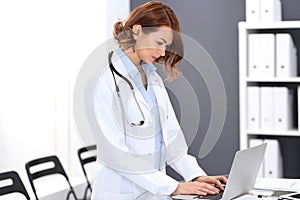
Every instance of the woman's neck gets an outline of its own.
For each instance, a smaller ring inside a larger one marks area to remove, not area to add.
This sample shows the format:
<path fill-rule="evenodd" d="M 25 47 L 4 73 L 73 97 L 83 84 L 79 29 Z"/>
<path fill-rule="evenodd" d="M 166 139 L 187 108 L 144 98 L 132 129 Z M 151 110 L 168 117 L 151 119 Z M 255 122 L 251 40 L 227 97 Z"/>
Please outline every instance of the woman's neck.
<path fill-rule="evenodd" d="M 141 60 L 136 53 L 132 50 L 127 50 L 129 51 L 125 51 L 125 53 L 135 66 L 138 70 L 141 75 L 143 85 L 146 90 L 147 90 L 147 79 L 144 71 L 141 65 Z"/>
<path fill-rule="evenodd" d="M 141 60 L 135 52 L 131 49 L 126 51 L 125 52 L 125 53 L 127 56 L 137 68 L 139 72 L 140 71 L 142 70 L 141 63 L 140 65 Z"/>

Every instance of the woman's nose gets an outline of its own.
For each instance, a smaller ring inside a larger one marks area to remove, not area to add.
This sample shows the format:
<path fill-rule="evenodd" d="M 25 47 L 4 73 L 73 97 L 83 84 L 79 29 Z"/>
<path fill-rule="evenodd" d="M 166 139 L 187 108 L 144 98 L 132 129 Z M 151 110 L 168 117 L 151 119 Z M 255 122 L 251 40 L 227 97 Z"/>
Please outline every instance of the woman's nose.
<path fill-rule="evenodd" d="M 159 49 L 159 52 L 160 56 L 165 56 L 165 49 Z"/>

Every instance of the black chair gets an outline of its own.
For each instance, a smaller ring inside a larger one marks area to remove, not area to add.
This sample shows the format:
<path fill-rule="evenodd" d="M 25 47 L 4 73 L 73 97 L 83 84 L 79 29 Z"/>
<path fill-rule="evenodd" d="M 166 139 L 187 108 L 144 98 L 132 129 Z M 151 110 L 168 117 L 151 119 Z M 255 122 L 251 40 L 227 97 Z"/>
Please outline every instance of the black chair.
<path fill-rule="evenodd" d="M 90 156 L 83 156 L 84 152 L 86 154 L 87 152 L 96 150 L 96 145 L 90 145 L 92 146 L 87 146 L 79 149 L 78 151 L 78 155 L 81 165 L 83 172 L 87 182 L 87 185 L 84 192 L 84 200 L 88 199 L 87 198 L 87 195 L 88 191 L 92 192 L 92 189 L 91 184 L 88 177 L 86 172 L 85 165 L 96 161 L 96 156 L 94 156 L 90 154 Z"/>
<path fill-rule="evenodd" d="M 69 179 L 62 165 L 57 156 L 48 156 L 50 157 L 45 157 L 33 160 L 27 163 L 26 164 L 25 166 L 28 177 L 34 193 L 36 198 L 36 200 L 39 200 L 36 191 L 33 181 L 36 179 L 46 176 L 50 175 L 59 174 L 65 177 L 70 189 L 67 195 L 67 197 L 66 199 L 68 200 L 71 194 L 72 194 L 75 199 L 75 200 L 79 200 L 78 199 L 71 184 L 70 183 Z M 31 173 L 30 168 L 41 164 L 47 163 L 50 162 L 54 163 L 54 167 L 53 168 L 43 169 L 42 170 Z"/>
<path fill-rule="evenodd" d="M 25 199 L 30 200 L 30 198 L 24 185 L 20 177 L 17 172 L 13 171 L 8 171 L 10 172 L 6 172 L 0 173 L 0 181 L 8 180 L 12 180 L 12 184 L 11 185 L 7 185 L 0 187 L 0 196 L 1 196 L 14 193 L 20 193 L 22 194 L 27 198 Z"/>

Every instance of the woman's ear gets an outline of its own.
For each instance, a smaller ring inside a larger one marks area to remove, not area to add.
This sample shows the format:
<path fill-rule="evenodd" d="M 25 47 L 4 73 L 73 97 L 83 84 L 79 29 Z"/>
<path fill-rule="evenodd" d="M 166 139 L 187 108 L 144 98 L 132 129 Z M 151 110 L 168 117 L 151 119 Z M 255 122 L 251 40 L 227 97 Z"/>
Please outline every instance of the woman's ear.
<path fill-rule="evenodd" d="M 142 30 L 142 26 L 137 24 L 136 24 L 134 25 L 133 25 L 132 29 L 132 33 L 135 40 L 137 40 Z"/>

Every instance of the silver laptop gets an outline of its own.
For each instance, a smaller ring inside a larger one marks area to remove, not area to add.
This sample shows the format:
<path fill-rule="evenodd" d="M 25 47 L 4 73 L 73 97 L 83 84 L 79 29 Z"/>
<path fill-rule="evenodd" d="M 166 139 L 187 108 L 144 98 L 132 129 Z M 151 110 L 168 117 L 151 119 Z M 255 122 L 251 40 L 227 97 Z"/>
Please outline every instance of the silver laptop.
<path fill-rule="evenodd" d="M 265 151 L 268 143 L 265 143 L 260 145 L 250 148 L 236 152 L 233 162 L 225 189 L 223 193 L 222 200 L 229 200 L 248 193 L 252 190 L 256 180 L 258 173 L 260 167 L 264 157 Z M 213 195 L 197 197 L 196 195 L 177 195 L 172 197 L 172 199 L 217 199 Z"/>

